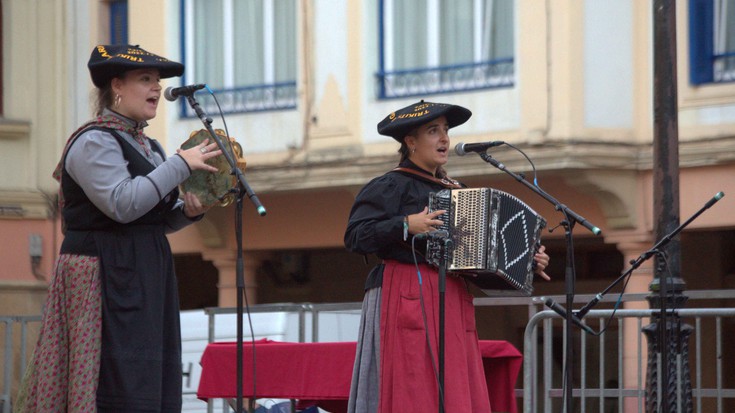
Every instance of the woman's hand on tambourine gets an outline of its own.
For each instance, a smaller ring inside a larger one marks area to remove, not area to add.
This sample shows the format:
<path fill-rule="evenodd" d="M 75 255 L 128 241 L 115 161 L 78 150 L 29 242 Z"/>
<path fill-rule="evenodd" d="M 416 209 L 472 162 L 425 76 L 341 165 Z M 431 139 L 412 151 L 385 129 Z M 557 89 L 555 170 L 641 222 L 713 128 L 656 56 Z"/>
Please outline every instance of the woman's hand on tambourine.
<path fill-rule="evenodd" d="M 177 154 L 183 158 L 191 170 L 204 170 L 212 172 L 216 172 L 219 170 L 215 167 L 207 164 L 204 162 L 219 155 L 223 152 L 217 148 L 217 143 L 208 144 L 209 140 L 206 139 L 199 144 L 188 149 L 177 149 Z"/>
<path fill-rule="evenodd" d="M 535 265 L 534 272 L 542 278 L 548 281 L 552 278 L 544 272 L 545 269 L 548 265 L 550 261 L 550 257 L 545 252 L 545 246 L 540 245 L 534 256 Z"/>
<path fill-rule="evenodd" d="M 194 218 L 205 213 L 209 208 L 202 205 L 199 199 L 194 193 L 190 192 L 186 192 L 183 194 L 184 206 L 184 214 L 189 218 Z"/>

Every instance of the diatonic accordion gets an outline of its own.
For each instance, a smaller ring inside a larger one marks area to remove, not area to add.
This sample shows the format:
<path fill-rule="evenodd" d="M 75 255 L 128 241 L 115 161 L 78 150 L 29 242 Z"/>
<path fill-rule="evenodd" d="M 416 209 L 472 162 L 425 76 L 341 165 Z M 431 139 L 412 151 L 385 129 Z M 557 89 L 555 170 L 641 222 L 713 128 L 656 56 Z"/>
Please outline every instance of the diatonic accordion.
<path fill-rule="evenodd" d="M 446 210 L 439 218 L 444 222 L 438 230 L 446 230 L 452 242 L 430 237 L 427 241 L 427 262 L 438 267 L 444 262 L 448 272 L 464 275 L 488 295 L 531 295 L 533 290 L 534 254 L 539 243 L 541 230 L 547 225 L 545 219 L 516 197 L 505 192 L 489 188 L 472 188 L 468 189 L 446 189 L 429 195 L 429 211 Z"/>

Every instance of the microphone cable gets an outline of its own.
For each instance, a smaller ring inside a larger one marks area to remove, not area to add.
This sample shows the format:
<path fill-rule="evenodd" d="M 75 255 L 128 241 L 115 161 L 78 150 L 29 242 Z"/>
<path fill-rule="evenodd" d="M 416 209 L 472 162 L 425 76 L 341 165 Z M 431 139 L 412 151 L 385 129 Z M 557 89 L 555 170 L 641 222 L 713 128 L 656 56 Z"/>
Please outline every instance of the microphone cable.
<path fill-rule="evenodd" d="M 617 311 L 622 303 L 622 300 L 628 284 L 632 276 L 632 271 L 626 278 L 616 300 L 612 310 L 613 310 L 611 314 L 606 320 L 599 332 L 595 332 L 594 336 L 599 336 L 606 332 L 610 326 L 614 318 Z M 653 251 L 653 254 L 657 256 L 663 260 L 665 269 L 671 277 L 670 267 L 668 262 L 666 253 L 657 249 Z M 675 307 L 670 310 L 676 310 Z"/>
<path fill-rule="evenodd" d="M 237 160 L 233 145 L 232 143 L 223 111 L 214 92 L 209 87 L 206 83 L 204 88 L 209 92 L 213 99 L 213 100 L 216 105 L 221 119 L 223 124 L 225 135 L 227 138 L 227 145 L 229 149 L 231 155 L 233 159 Z"/>
<path fill-rule="evenodd" d="M 538 185 L 537 171 L 534 163 L 526 153 L 522 150 L 516 146 L 510 143 L 506 142 L 503 143 L 519 152 L 522 156 L 526 158 L 532 169 L 533 179 L 533 183 L 535 186 L 540 188 L 539 183 Z"/>

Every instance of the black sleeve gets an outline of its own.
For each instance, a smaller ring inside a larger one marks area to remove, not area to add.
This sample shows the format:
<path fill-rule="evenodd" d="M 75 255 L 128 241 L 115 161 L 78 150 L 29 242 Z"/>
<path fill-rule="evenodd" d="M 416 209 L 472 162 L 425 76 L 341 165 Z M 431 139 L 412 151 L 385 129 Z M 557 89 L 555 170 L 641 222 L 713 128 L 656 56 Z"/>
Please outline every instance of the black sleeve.
<path fill-rule="evenodd" d="M 401 212 L 402 199 L 406 189 L 399 182 L 388 174 L 375 179 L 366 185 L 357 196 L 352 208 L 344 238 L 345 247 L 350 251 L 363 254 L 377 253 L 397 246 L 403 242 L 403 228 L 404 216 Z"/>

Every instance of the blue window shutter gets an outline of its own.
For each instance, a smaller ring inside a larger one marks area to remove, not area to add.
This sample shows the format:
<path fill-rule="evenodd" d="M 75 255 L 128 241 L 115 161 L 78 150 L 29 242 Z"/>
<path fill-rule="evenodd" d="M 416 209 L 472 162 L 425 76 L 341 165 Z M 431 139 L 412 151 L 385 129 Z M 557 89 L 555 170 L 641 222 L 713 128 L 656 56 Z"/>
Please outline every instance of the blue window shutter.
<path fill-rule="evenodd" d="M 714 33 L 714 27 L 713 23 L 714 15 L 714 0 L 689 0 L 689 51 L 690 73 L 690 83 L 696 85 L 713 82 L 713 63 L 714 47 L 713 43 Z"/>
<path fill-rule="evenodd" d="M 128 44 L 128 7 L 127 0 L 117 0 L 110 3 L 110 44 Z"/>

